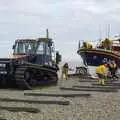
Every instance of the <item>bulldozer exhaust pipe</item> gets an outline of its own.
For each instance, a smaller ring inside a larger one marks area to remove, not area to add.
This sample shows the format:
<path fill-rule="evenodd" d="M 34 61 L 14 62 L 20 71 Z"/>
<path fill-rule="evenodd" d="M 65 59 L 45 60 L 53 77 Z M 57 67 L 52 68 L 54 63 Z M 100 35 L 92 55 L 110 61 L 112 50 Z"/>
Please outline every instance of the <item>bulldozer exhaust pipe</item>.
<path fill-rule="evenodd" d="M 46 30 L 46 34 L 47 40 L 49 37 L 49 32 L 47 28 Z"/>

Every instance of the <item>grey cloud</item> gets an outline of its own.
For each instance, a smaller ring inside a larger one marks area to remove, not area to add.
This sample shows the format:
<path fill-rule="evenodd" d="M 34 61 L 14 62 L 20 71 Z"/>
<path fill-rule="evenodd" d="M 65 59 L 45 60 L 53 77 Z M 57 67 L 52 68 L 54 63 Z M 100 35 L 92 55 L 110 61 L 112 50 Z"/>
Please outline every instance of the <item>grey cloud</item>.
<path fill-rule="evenodd" d="M 26 37 L 37 37 L 44 36 L 45 34 L 45 28 L 49 28 L 50 33 L 50 37 L 52 37 L 55 42 L 56 46 L 56 48 L 60 50 L 63 55 L 64 58 L 68 58 L 72 59 L 77 57 L 76 51 L 78 46 L 78 40 L 95 40 L 97 41 L 99 37 L 99 24 L 101 24 L 102 30 L 102 37 L 106 36 L 106 24 L 111 24 L 111 37 L 115 34 L 120 31 L 120 29 L 118 25 L 120 24 L 119 8 L 120 2 L 116 0 L 117 1 L 111 0 L 77 0 L 62 0 L 60 1 L 54 0 L 11 0 L 1 0 L 0 3 L 0 28 L 1 32 L 0 37 L 7 43 L 9 43 L 5 46 L 4 50 L 11 47 L 14 42 L 15 38 Z M 4 48 L 0 46 L 0 51 Z M 66 47 L 68 47 L 67 49 L 66 51 Z M 70 55 L 72 54 L 73 56 Z"/>

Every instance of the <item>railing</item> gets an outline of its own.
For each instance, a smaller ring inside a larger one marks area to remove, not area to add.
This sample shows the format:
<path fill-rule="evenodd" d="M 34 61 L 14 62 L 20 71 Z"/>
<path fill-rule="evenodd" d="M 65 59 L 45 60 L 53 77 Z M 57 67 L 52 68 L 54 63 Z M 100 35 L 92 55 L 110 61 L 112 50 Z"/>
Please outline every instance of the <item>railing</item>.
<path fill-rule="evenodd" d="M 88 49 L 84 48 L 80 48 L 79 50 L 85 50 L 94 51 L 98 50 L 102 52 L 112 53 L 117 55 L 120 56 L 120 51 L 114 51 L 105 49 L 97 48 Z"/>

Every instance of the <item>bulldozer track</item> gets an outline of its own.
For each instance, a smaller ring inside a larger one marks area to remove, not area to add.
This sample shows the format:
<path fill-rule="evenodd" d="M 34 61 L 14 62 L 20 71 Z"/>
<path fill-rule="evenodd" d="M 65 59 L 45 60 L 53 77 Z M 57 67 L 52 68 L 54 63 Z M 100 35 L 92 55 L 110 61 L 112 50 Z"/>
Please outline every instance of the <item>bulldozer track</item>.
<path fill-rule="evenodd" d="M 25 67 L 18 67 L 16 70 L 15 77 L 16 83 L 20 89 L 32 89 L 30 85 L 28 84 L 24 78 L 24 73 L 27 68 Z"/>
<path fill-rule="evenodd" d="M 34 65 L 30 64 L 32 65 L 29 64 L 24 66 L 19 66 L 16 68 L 15 77 L 16 83 L 18 86 L 18 88 L 26 90 L 24 89 L 28 89 L 31 90 L 33 85 L 33 84 L 37 84 L 35 82 L 38 82 L 35 80 L 27 81 L 27 78 L 25 77 L 25 73 L 27 73 L 28 71 L 29 75 L 29 79 L 33 79 L 31 77 L 34 73 L 32 72 L 36 71 L 40 74 L 42 73 L 45 78 L 45 76 L 48 77 L 48 75 L 50 80 L 49 81 L 47 77 L 48 83 L 51 82 L 57 82 L 58 79 L 56 71 L 51 69 L 52 68 L 48 69 L 50 68 L 44 68 L 44 66 Z M 33 83 L 30 84 L 31 81 L 34 81 L 34 83 Z"/>

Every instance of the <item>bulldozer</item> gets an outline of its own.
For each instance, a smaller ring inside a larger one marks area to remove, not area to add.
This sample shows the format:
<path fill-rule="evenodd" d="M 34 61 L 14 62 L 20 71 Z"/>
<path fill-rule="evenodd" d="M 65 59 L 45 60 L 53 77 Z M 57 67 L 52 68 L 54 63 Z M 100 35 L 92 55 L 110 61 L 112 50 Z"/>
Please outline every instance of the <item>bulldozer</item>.
<path fill-rule="evenodd" d="M 47 36 L 43 38 L 31 39 L 19 39 L 15 40 L 15 42 L 13 46 L 13 51 L 12 55 L 8 58 L 0 58 L 0 88 L 11 88 L 11 87 L 25 90 L 26 89 L 31 89 L 35 87 L 36 86 L 46 85 L 53 84 L 57 84 L 58 80 L 58 76 L 57 71 L 59 70 L 58 65 L 61 60 L 61 56 L 59 53 L 59 51 L 55 51 L 55 46 L 53 41 L 50 37 L 49 39 L 48 30 L 49 29 L 46 30 Z"/>

